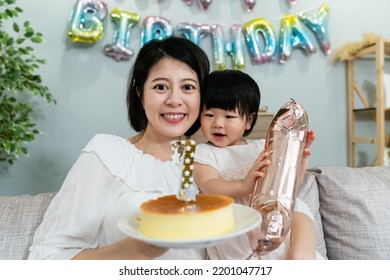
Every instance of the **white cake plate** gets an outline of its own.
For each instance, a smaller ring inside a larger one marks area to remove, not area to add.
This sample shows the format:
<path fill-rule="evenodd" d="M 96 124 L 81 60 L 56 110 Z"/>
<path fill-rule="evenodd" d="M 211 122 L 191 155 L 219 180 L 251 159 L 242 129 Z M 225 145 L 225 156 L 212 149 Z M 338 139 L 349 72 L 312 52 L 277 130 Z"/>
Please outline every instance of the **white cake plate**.
<path fill-rule="evenodd" d="M 139 232 L 139 223 L 140 211 L 126 218 L 119 219 L 118 226 L 121 231 L 127 235 L 133 238 L 156 246 L 168 248 L 200 248 L 215 245 L 221 242 L 245 233 L 253 229 L 260 224 L 261 216 L 255 209 L 243 205 L 233 204 L 233 211 L 235 223 L 235 228 L 234 230 L 223 235 L 203 239 L 181 240 L 165 240 L 148 237 Z"/>

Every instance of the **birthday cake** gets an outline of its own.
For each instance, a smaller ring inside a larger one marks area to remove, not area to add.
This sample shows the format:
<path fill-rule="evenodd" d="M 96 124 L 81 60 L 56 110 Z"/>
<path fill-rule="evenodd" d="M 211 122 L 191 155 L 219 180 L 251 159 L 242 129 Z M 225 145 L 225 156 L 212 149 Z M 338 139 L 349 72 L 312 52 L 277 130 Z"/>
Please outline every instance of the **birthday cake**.
<path fill-rule="evenodd" d="M 174 195 L 164 196 L 144 202 L 140 207 L 141 211 L 139 231 L 144 235 L 153 238 L 164 240 L 190 240 L 207 238 L 222 235 L 234 230 L 233 199 L 229 197 L 221 195 L 205 195 L 201 194 L 196 196 L 196 201 L 185 202 L 180 200 Z"/>

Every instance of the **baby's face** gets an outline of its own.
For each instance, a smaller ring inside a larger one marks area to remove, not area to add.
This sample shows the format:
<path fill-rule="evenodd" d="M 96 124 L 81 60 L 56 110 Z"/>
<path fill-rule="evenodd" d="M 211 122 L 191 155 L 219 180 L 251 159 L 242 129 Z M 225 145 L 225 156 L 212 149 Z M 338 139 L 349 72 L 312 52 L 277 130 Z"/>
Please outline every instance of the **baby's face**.
<path fill-rule="evenodd" d="M 220 147 L 224 147 L 228 146 L 245 144 L 242 138 L 243 133 L 244 134 L 245 130 L 250 129 L 250 123 L 245 116 L 242 116 L 239 114 L 237 108 L 235 111 L 231 111 L 219 109 L 214 108 L 208 109 L 203 108 L 201 115 L 201 128 L 205 138 L 216 146 Z"/>

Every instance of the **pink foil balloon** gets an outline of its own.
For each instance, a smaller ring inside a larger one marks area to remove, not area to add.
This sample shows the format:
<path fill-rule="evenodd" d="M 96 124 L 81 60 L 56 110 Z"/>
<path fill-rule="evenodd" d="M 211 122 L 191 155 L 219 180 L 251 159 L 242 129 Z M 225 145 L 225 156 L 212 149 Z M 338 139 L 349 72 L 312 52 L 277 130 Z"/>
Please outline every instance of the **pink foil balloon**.
<path fill-rule="evenodd" d="M 186 2 L 186 4 L 190 6 L 191 4 L 192 6 L 193 0 L 184 0 L 182 1 Z"/>
<path fill-rule="evenodd" d="M 244 0 L 245 5 L 247 6 L 247 10 L 250 12 L 252 12 L 254 7 L 256 4 L 256 0 Z"/>
<path fill-rule="evenodd" d="M 251 200 L 251 207 L 255 208 L 262 216 L 262 221 L 260 227 L 251 232 L 251 243 L 253 250 L 253 256 L 262 255 L 269 253 L 279 247 L 286 237 L 291 228 L 292 216 L 295 206 L 298 181 L 298 175 L 301 171 L 303 154 L 306 143 L 306 139 L 308 126 L 308 118 L 305 109 L 298 103 L 293 100 L 281 107 L 271 123 L 267 133 L 265 149 L 270 152 L 271 165 L 267 167 L 261 188 L 256 185 Z"/>
<path fill-rule="evenodd" d="M 201 7 L 202 5 L 203 10 L 208 10 L 208 9 L 212 2 L 212 0 L 199 0 Z"/>

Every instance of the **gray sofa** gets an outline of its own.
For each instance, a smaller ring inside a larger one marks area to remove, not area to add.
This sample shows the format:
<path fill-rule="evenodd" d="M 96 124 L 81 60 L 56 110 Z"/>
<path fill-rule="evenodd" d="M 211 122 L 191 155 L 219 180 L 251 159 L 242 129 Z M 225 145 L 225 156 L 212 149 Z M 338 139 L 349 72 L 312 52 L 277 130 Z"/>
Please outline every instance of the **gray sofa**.
<path fill-rule="evenodd" d="M 318 245 L 318 252 L 330 259 L 363 259 L 367 260 L 382 259 L 390 259 L 390 167 L 369 167 L 359 168 L 337 167 L 321 167 L 307 170 L 306 174 L 298 196 L 308 204 L 312 211 L 316 220 Z M 26 259 L 28 255 L 28 249 L 31 243 L 35 231 L 42 219 L 44 213 L 55 193 L 44 193 L 33 196 L 0 196 L 0 259 Z"/>

